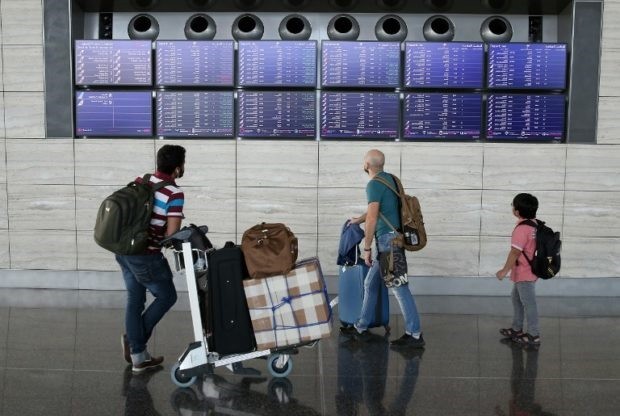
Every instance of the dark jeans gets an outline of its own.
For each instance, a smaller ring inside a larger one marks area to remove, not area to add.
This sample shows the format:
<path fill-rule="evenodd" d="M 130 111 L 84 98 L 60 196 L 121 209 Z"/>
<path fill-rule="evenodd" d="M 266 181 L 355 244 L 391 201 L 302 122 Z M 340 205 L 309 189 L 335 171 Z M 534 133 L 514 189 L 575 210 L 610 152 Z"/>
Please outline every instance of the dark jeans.
<path fill-rule="evenodd" d="M 150 358 L 146 350 L 146 345 L 152 334 L 153 329 L 169 309 L 173 306 L 177 299 L 177 294 L 173 283 L 171 270 L 167 261 L 161 253 L 142 255 L 117 255 L 116 259 L 121 268 L 128 294 L 125 321 L 127 335 L 134 364 L 138 364 Z M 146 296 L 147 288 L 156 299 L 145 310 Z"/>

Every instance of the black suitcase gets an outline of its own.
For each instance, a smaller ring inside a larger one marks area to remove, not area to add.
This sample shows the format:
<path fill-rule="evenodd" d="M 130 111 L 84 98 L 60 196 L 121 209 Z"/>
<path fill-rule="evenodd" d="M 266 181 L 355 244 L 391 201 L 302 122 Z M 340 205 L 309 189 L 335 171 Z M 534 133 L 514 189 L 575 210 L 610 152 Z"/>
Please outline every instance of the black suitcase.
<path fill-rule="evenodd" d="M 212 332 L 209 344 L 210 349 L 222 355 L 249 352 L 255 350 L 256 345 L 242 280 L 247 276 L 247 270 L 245 266 L 241 248 L 229 242 L 222 248 L 211 252 L 208 257 L 208 296 L 209 312 L 208 316 Z"/>

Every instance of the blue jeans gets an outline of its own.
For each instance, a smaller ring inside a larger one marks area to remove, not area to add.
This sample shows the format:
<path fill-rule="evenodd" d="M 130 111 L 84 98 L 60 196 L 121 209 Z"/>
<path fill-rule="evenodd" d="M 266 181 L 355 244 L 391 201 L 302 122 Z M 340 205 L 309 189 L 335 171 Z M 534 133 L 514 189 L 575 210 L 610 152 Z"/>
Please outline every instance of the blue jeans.
<path fill-rule="evenodd" d="M 384 284 L 380 274 L 380 267 L 377 254 L 377 259 L 372 262 L 372 266 L 369 271 L 364 283 L 364 294 L 361 315 L 357 322 L 355 323 L 355 327 L 360 331 L 366 330 L 373 319 L 373 314 L 375 310 L 376 306 L 380 285 Z M 407 334 L 418 336 L 421 332 L 420 320 L 416 305 L 408 285 L 406 284 L 401 286 L 391 288 L 392 293 L 394 294 L 398 302 L 405 321 L 405 330 Z M 394 232 L 390 232 L 377 237 L 377 246 L 379 252 L 385 252 L 391 250 L 392 245 L 392 241 L 395 237 Z"/>
<path fill-rule="evenodd" d="M 518 282 L 514 283 L 511 294 L 514 312 L 513 318 L 512 329 L 519 331 L 524 329 L 524 317 L 527 321 L 527 332 L 533 336 L 539 336 L 539 323 L 535 290 L 535 282 Z"/>
<path fill-rule="evenodd" d="M 116 259 L 121 268 L 128 294 L 125 318 L 126 331 L 132 357 L 133 364 L 138 364 L 150 358 L 146 349 L 146 345 L 152 334 L 153 330 L 156 325 L 177 300 L 177 294 L 172 278 L 172 273 L 169 265 L 162 253 L 141 255 L 116 255 Z M 146 295 L 147 288 L 155 298 L 145 311 Z"/>

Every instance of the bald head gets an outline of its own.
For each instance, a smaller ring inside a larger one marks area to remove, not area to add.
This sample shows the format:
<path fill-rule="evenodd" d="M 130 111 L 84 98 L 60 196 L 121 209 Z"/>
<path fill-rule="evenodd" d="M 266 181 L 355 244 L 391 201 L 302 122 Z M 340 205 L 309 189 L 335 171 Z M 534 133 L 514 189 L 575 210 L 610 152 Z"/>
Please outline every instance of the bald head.
<path fill-rule="evenodd" d="M 372 149 L 366 153 L 364 160 L 368 167 L 375 171 L 382 171 L 384 167 L 385 161 L 385 155 L 381 151 L 376 149 Z"/>

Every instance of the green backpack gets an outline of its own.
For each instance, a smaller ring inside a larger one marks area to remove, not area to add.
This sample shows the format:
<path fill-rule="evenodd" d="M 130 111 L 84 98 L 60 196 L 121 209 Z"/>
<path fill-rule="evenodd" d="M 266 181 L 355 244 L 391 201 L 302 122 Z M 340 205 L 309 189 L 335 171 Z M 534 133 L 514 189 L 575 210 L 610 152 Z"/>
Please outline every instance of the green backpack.
<path fill-rule="evenodd" d="M 129 255 L 142 254 L 148 248 L 149 229 L 153 206 L 155 192 L 170 184 L 164 181 L 150 185 L 150 174 L 146 174 L 142 179 L 141 183 L 134 181 L 110 195 L 100 204 L 94 229 L 94 239 L 97 244 L 107 250 L 120 255 Z"/>

